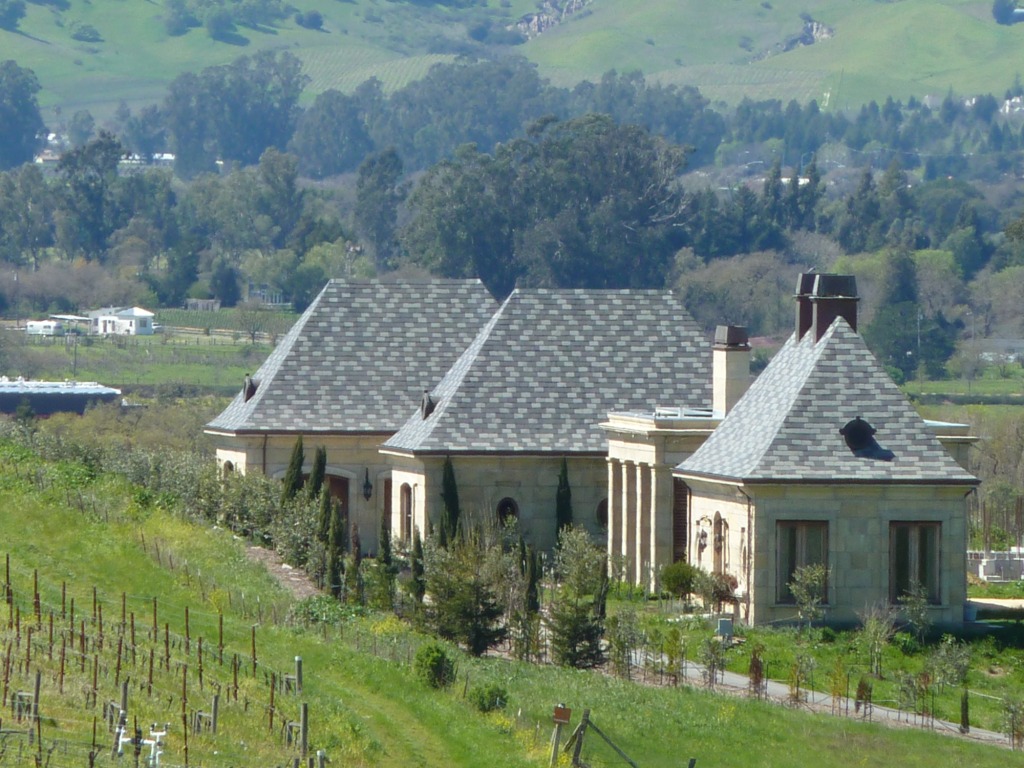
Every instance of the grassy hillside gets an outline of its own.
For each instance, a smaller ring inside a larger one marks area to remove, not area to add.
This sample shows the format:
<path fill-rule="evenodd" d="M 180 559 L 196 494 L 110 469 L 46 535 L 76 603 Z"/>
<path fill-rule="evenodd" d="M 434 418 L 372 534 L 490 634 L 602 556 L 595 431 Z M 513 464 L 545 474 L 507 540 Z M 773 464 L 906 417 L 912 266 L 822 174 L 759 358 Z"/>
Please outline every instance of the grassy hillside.
<path fill-rule="evenodd" d="M 856 106 L 872 98 L 944 95 L 950 87 L 961 93 L 1003 92 L 1021 69 L 1018 53 L 1024 28 L 995 25 L 989 0 L 823 0 L 810 6 L 803 0 L 710 3 L 705 0 L 594 0 L 584 11 L 514 51 L 530 57 L 553 82 L 567 86 L 610 70 L 638 69 L 663 82 L 697 85 L 713 98 L 733 103 L 744 96 L 811 99 L 836 107 Z M 491 0 L 467 10 L 381 0 L 306 0 L 302 10 L 319 10 L 326 20 L 322 31 L 305 30 L 289 19 L 272 28 L 240 28 L 230 42 L 215 42 L 200 28 L 174 38 L 164 32 L 161 3 L 118 0 L 69 0 L 67 9 L 32 3 L 17 32 L 0 30 L 0 54 L 36 71 L 44 87 L 42 103 L 51 110 L 59 105 L 65 116 L 87 107 L 99 118 L 109 117 L 121 99 L 133 106 L 159 101 L 168 82 L 181 72 L 221 63 L 262 48 L 288 49 L 301 58 L 311 79 L 308 96 L 331 87 L 349 90 L 373 75 L 391 90 L 421 76 L 430 65 L 468 47 L 466 25 L 486 18 L 503 25 L 535 8 L 529 0 Z M 835 32 L 831 39 L 783 53 L 784 43 L 804 30 L 801 13 L 808 12 Z M 74 23 L 92 24 L 104 41 L 84 44 L 70 38 Z"/>
<path fill-rule="evenodd" d="M 743 97 L 815 99 L 832 107 L 847 107 L 891 95 L 903 98 L 928 94 L 945 95 L 948 88 L 967 93 L 1004 91 L 1022 69 L 1018 52 L 1024 27 L 998 26 L 991 17 L 991 2 L 975 0 L 901 0 L 897 3 L 874 0 L 826 0 L 811 5 L 801 0 L 774 0 L 762 3 L 623 0 L 595 0 L 588 13 L 531 42 L 527 49 L 530 56 L 555 81 L 567 84 L 583 78 L 593 78 L 613 65 L 620 70 L 637 68 L 664 82 L 697 85 L 711 97 L 733 103 Z M 802 31 L 804 11 L 835 31 L 831 39 L 783 53 L 779 44 Z"/>
<path fill-rule="evenodd" d="M 43 759 L 53 768 L 84 765 L 97 717 L 98 766 L 127 764 L 111 759 L 101 704 L 120 698 L 120 682 L 128 680 L 129 724 L 171 723 L 163 765 L 288 765 L 297 751 L 283 742 L 281 720 L 295 718 L 301 702 L 310 705 L 310 749 L 324 749 L 334 764 L 357 766 L 545 766 L 552 704 L 560 701 L 573 708 L 576 723 L 583 708 L 591 708 L 594 722 L 644 768 L 677 766 L 693 755 L 701 766 L 835 766 L 888 764 L 895 753 L 903 766 L 949 765 L 982 768 L 1006 765 L 1007 751 L 909 729 L 891 729 L 682 688 L 649 688 L 595 674 L 529 666 L 496 659 L 459 659 L 458 684 L 446 692 L 433 691 L 416 680 L 407 662 L 422 639 L 392 618 L 341 614 L 311 630 L 285 621 L 291 600 L 243 554 L 244 544 L 226 532 L 195 527 L 173 517 L 170 499 L 153 499 L 119 481 L 74 464 L 43 463 L 25 450 L 0 441 L 0 523 L 11 570 L 1 578 L 12 599 L 0 622 L 0 645 L 10 657 L 10 692 L 31 690 L 36 670 L 41 672 L 40 710 Z M 181 724 L 183 690 L 187 710 L 206 708 L 216 690 L 222 692 L 220 732 L 190 737 L 188 761 Z M 464 698 L 466 689 L 493 683 L 507 690 L 508 709 L 492 716 L 477 713 Z M 305 686 L 300 696 L 278 690 L 271 706 L 270 683 L 291 671 L 295 655 L 303 657 Z M 7 733 L 6 765 L 33 765 L 37 749 L 22 734 Z M 611 751 L 592 738 L 583 755 L 589 765 L 620 764 Z M 74 643 L 68 643 L 72 599 L 77 626 Z M 253 675 L 251 645 L 255 630 L 258 669 Z M 236 654 L 242 663 L 236 688 L 232 663 Z M 154 598 L 158 609 L 156 638 L 151 631 Z M 3 725 L 15 732 L 26 727 L 6 718 Z M 205 654 L 200 676 L 199 639 L 205 638 Z M 150 689 L 149 651 L 156 661 Z"/>

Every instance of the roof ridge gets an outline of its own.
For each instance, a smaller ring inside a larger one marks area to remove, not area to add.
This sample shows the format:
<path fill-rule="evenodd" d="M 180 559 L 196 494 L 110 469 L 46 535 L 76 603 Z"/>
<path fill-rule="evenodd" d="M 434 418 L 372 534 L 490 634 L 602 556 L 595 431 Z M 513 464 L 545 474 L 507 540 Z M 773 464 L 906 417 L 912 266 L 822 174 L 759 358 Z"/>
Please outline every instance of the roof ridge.
<path fill-rule="evenodd" d="M 438 398 L 434 409 L 424 420 L 423 437 L 429 436 L 447 410 L 492 332 L 517 291 L 513 291 L 502 303 L 471 343 L 432 390 L 428 390 L 429 394 Z"/>

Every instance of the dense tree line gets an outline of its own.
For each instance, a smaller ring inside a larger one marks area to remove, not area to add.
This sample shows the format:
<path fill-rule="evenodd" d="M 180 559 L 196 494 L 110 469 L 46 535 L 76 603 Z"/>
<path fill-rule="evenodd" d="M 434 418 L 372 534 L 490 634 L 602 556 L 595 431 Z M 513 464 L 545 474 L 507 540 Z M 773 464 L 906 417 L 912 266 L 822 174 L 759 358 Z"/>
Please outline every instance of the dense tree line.
<path fill-rule="evenodd" d="M 169 170 L 118 173 L 125 150 L 113 136 L 103 133 L 97 138 L 63 155 L 53 176 L 45 176 L 36 165 L 24 165 L 0 175 L 0 260 L 27 271 L 6 298 L 35 311 L 72 311 L 91 303 L 142 303 L 169 306 L 179 305 L 187 295 L 219 298 L 228 307 L 240 300 L 244 281 L 272 287 L 298 308 L 305 306 L 330 276 L 340 273 L 349 255 L 343 226 L 319 194 L 299 188 L 296 157 L 269 149 L 256 164 L 227 175 L 201 175 L 185 190 L 176 185 Z M 67 264 L 76 268 L 78 286 L 68 285 Z M 106 266 L 104 278 L 86 268 L 90 265 Z"/>
<path fill-rule="evenodd" d="M 372 80 L 350 94 L 325 91 L 304 111 L 297 104 L 306 80 L 291 54 L 267 52 L 175 79 L 164 102 L 134 112 L 123 106 L 99 137 L 89 113 L 74 114 L 67 128 L 74 141 L 52 176 L 20 164 L 30 156 L 41 130 L 34 75 L 9 61 L 0 70 L 0 108 L 10 111 L 0 183 L 0 259 L 30 272 L 2 295 L 37 309 L 68 308 L 92 286 L 97 301 L 177 304 L 187 295 L 217 297 L 230 306 L 256 285 L 302 308 L 328 277 L 416 267 L 447 276 L 479 276 L 500 297 L 516 285 L 679 286 L 699 319 L 713 325 L 712 309 L 763 333 L 784 329 L 789 323 L 776 301 L 733 300 L 753 279 L 810 265 L 827 268 L 838 255 L 911 253 L 923 285 L 915 303 L 934 326 L 956 330 L 954 307 L 983 301 L 967 284 L 1001 285 L 991 275 L 1020 265 L 1022 245 L 1001 235 L 1007 216 L 970 181 L 1013 177 L 1023 156 L 1021 125 L 1001 115 L 993 95 L 964 100 L 950 93 L 937 105 L 889 100 L 849 114 L 822 111 L 815 102 L 744 101 L 731 113 L 716 113 L 696 89 L 648 84 L 640 74 L 612 74 L 569 90 L 552 87 L 523 59 L 454 62 L 433 68 L 426 79 L 388 95 Z M 176 152 L 175 178 L 165 170 L 126 171 L 119 161 L 128 150 L 145 160 L 164 148 Z M 300 179 L 353 174 L 316 192 Z M 59 262 L 77 263 L 81 279 L 68 287 Z M 1003 303 L 989 302 L 991 323 L 1005 322 Z M 109 268 L 105 279 L 93 278 L 92 264 Z M 346 193 L 336 199 L 330 189 L 339 183 Z"/>
<path fill-rule="evenodd" d="M 529 126 L 548 114 L 564 120 L 590 113 L 607 114 L 619 124 L 634 124 L 690 150 L 690 167 L 779 161 L 783 167 L 802 169 L 809 157 L 825 146 L 842 148 L 853 165 L 885 168 L 895 158 L 908 171 L 920 169 L 926 180 L 948 176 L 987 177 L 1020 167 L 1024 142 L 1020 123 L 999 116 L 999 101 L 992 94 L 966 99 L 949 92 L 940 104 L 889 99 L 864 105 L 856 114 L 821 110 L 817 103 L 743 100 L 732 112 L 716 111 L 696 88 L 648 83 L 640 73 L 608 73 L 595 83 L 584 82 L 571 89 L 557 88 L 540 77 L 533 65 L 516 56 L 495 60 L 463 60 L 434 66 L 425 78 L 387 95 L 376 80 L 369 80 L 350 94 L 327 90 L 303 111 L 297 105 L 306 80 L 292 54 L 264 52 L 174 79 L 163 102 L 143 109 L 135 116 L 124 106 L 111 129 L 131 150 L 148 159 L 156 149 L 175 152 L 178 173 L 186 178 L 212 168 L 215 160 L 253 165 L 267 148 L 290 149 L 300 158 L 300 173 L 317 178 L 355 170 L 367 155 L 394 147 L 407 173 L 425 169 L 453 155 L 459 146 L 468 142 L 489 153 L 499 144 L 525 137 Z M 21 122 L 0 122 L 20 146 L 33 145 L 41 128 L 34 97 L 39 88 L 32 75 L 10 62 L 0 77 L 0 104 L 13 110 Z M 171 0 L 166 5 L 194 15 L 202 9 L 229 10 L 249 22 L 281 12 L 272 0 L 226 2 Z M 12 158 L 0 157 L 3 168 L 25 160 L 24 153 Z M 1022 94 L 1018 83 L 1005 96 Z M 85 113 L 78 124 L 90 129 Z"/>
<path fill-rule="evenodd" d="M 606 287 L 663 285 L 673 253 L 682 245 L 680 225 L 684 216 L 683 196 L 675 181 L 684 161 L 682 152 L 636 127 L 616 125 L 609 117 L 593 115 L 564 123 L 553 121 L 537 125 L 529 138 L 499 146 L 491 156 L 466 145 L 453 158 L 432 168 L 418 185 L 410 204 L 416 216 L 401 235 L 407 256 L 439 274 L 451 277 L 480 276 L 495 295 L 506 296 L 518 281 L 538 285 Z"/>

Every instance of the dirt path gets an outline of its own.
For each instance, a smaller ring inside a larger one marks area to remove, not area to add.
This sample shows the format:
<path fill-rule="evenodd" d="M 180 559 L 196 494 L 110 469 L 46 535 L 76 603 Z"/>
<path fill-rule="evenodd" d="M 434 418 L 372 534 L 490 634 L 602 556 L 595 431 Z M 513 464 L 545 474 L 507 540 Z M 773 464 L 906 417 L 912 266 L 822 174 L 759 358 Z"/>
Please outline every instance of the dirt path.
<path fill-rule="evenodd" d="M 285 564 L 276 552 L 264 548 L 249 546 L 246 551 L 247 557 L 252 561 L 262 563 L 280 585 L 298 600 L 302 600 L 317 595 L 320 591 L 312 580 L 302 571 Z"/>

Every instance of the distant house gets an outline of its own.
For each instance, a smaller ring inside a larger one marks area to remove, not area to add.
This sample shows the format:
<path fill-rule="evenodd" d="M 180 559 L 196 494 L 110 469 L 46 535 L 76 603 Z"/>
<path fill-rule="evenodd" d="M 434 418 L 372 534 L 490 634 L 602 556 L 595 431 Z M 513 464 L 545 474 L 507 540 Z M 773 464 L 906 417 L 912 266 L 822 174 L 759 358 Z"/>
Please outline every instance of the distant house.
<path fill-rule="evenodd" d="M 88 313 L 90 323 L 89 332 L 93 335 L 153 335 L 154 331 L 153 317 L 154 313 L 139 307 L 120 308 L 116 307 L 108 307 Z"/>
<path fill-rule="evenodd" d="M 216 312 L 220 310 L 221 306 L 221 299 L 206 299 L 188 298 L 185 302 L 185 309 L 191 311 Z"/>

